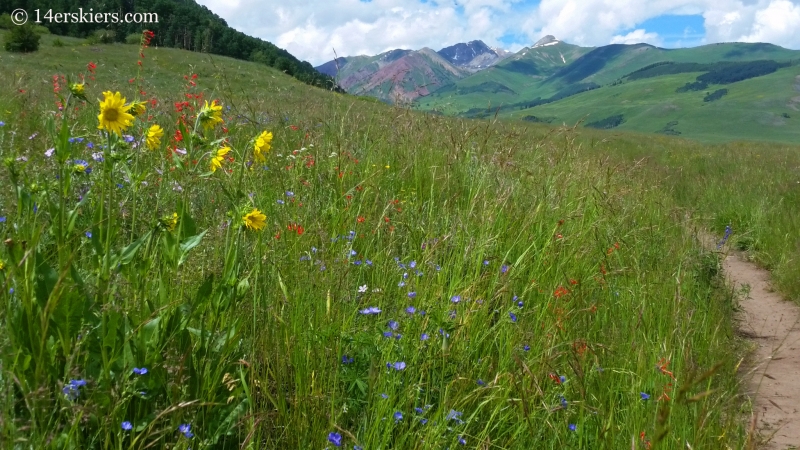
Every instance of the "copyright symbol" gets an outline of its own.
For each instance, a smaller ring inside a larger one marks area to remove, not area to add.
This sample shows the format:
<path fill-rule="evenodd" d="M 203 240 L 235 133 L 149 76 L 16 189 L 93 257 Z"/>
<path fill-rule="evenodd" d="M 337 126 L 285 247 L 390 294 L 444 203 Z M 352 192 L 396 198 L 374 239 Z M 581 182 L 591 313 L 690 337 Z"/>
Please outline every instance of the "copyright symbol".
<path fill-rule="evenodd" d="M 19 26 L 24 24 L 28 21 L 28 16 L 26 11 L 22 9 L 15 9 L 11 14 L 11 19 L 14 24 Z"/>

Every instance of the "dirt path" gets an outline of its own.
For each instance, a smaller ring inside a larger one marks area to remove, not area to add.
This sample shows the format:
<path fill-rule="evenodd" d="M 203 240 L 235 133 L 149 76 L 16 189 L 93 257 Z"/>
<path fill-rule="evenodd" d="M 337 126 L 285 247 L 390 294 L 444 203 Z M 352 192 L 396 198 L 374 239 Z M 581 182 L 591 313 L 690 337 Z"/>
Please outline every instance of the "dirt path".
<path fill-rule="evenodd" d="M 746 381 L 746 388 L 753 401 L 753 412 L 757 421 L 756 426 L 765 442 L 762 448 L 766 450 L 800 449 L 800 307 L 784 299 L 770 288 L 770 273 L 745 260 L 743 256 L 731 252 L 724 260 L 723 269 L 726 277 L 736 290 L 745 290 L 746 294 L 740 300 L 739 332 L 755 343 L 755 348 L 749 359 L 750 363 Z"/>

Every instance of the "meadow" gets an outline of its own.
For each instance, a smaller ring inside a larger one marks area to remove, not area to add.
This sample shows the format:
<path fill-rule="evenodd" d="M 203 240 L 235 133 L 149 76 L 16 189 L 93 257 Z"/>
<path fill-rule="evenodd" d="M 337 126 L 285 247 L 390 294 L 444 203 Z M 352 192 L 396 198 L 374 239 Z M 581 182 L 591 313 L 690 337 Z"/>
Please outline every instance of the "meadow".
<path fill-rule="evenodd" d="M 800 251 L 792 209 L 798 152 L 768 144 L 708 147 L 685 140 L 432 116 L 309 87 L 264 66 L 203 54 L 117 44 L 90 46 L 79 40 L 46 36 L 39 52 L 25 56 L 0 52 L 0 161 L 0 236 L 0 321 L 0 448 L 68 449 L 307 448 L 685 449 L 753 448 L 758 438 L 748 432 L 749 402 L 740 392 L 738 373 L 745 353 L 732 328 L 735 297 L 721 282 L 718 253 L 700 247 L 692 235 L 697 227 L 734 228 L 732 238 L 773 266 L 785 292 L 798 292 L 790 277 Z"/>

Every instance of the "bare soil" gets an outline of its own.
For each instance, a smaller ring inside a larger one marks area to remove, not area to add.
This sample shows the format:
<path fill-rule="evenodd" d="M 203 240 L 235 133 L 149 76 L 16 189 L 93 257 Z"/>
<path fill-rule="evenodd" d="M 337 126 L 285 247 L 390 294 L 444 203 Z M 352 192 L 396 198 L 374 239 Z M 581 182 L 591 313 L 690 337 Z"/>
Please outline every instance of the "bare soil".
<path fill-rule="evenodd" d="M 784 299 L 771 288 L 769 272 L 746 260 L 746 256 L 736 253 L 728 253 L 723 262 L 723 270 L 728 281 L 736 290 L 745 293 L 740 300 L 741 311 L 738 318 L 738 331 L 753 343 L 753 352 L 749 357 L 744 382 L 748 394 L 752 399 L 754 425 L 760 436 L 761 448 L 768 450 L 800 449 L 800 307 Z"/>

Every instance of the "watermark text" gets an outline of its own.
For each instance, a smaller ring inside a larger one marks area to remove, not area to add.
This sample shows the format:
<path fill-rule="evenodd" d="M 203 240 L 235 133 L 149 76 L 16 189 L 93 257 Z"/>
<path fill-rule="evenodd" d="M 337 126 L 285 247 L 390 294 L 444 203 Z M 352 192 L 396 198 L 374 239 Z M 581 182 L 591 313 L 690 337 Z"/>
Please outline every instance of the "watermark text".
<path fill-rule="evenodd" d="M 79 8 L 78 12 L 55 12 L 51 9 L 46 10 L 40 9 L 33 10 L 30 16 L 26 10 L 22 9 L 16 9 L 11 14 L 11 20 L 16 25 L 23 25 L 30 19 L 37 24 L 48 23 L 66 24 L 89 23 L 103 24 L 136 23 L 146 24 L 151 23 L 158 23 L 158 13 L 153 13 L 141 12 L 131 13 L 109 12 L 95 12 L 93 8 L 86 10 Z"/>

